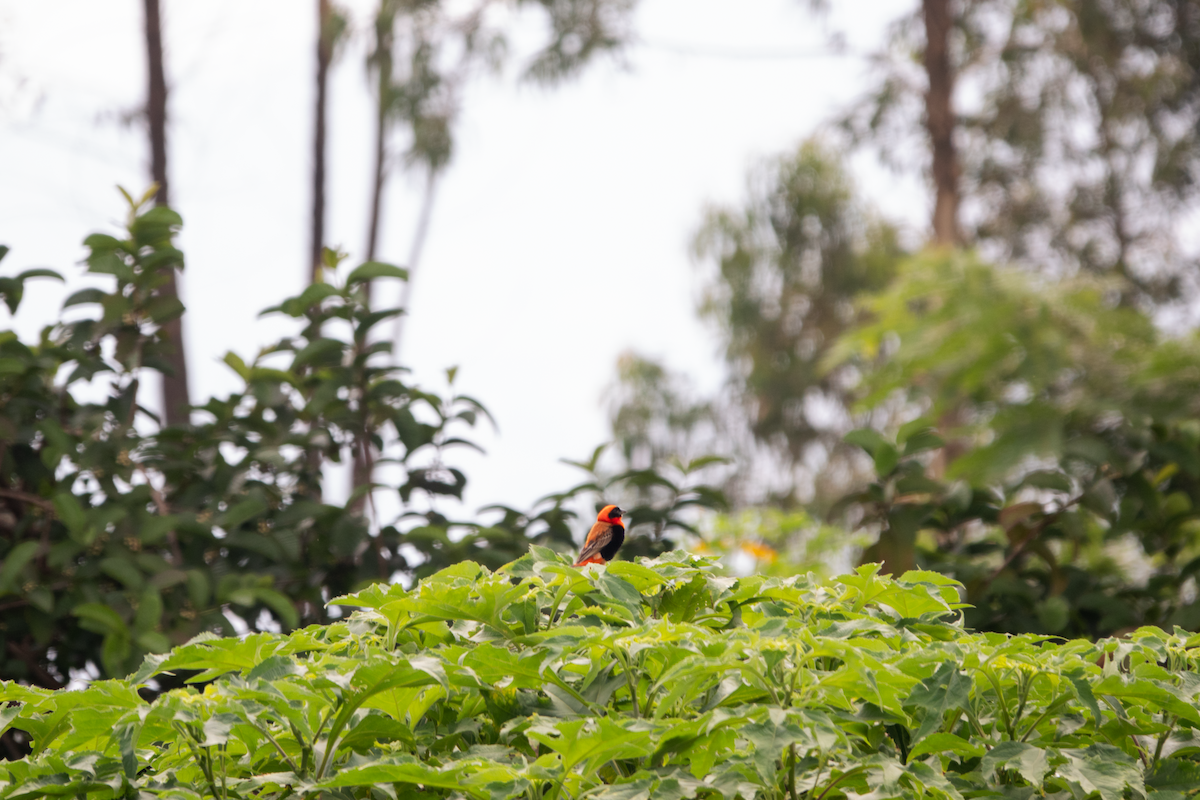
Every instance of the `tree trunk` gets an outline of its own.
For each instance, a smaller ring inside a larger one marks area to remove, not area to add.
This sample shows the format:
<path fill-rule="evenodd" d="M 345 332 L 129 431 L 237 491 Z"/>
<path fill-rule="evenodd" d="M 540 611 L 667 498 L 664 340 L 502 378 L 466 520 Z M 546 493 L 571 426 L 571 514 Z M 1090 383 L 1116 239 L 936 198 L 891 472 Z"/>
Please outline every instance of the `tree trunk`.
<path fill-rule="evenodd" d="M 374 57 L 378 91 L 377 95 L 374 164 L 372 194 L 366 255 L 368 261 L 376 260 L 384 186 L 386 181 L 386 146 L 387 120 L 392 74 L 392 28 L 394 21 L 391 10 L 381 6 L 380 14 L 376 21 L 376 49 Z M 373 476 L 373 455 L 365 408 L 363 408 L 364 426 L 353 449 L 352 491 L 371 483 Z M 352 513 L 362 516 L 368 500 L 368 493 L 355 499 L 350 505 Z M 366 302 L 370 305 L 372 293 L 372 283 L 368 281 L 363 284 Z M 364 395 L 360 401 L 365 405 L 366 399 Z"/>
<path fill-rule="evenodd" d="M 376 123 L 374 165 L 368 237 L 365 257 L 369 261 L 376 260 L 384 185 L 386 181 L 386 95 L 387 88 L 384 84 L 384 78 L 381 72 Z M 364 284 L 369 302 L 371 296 L 371 283 Z"/>
<path fill-rule="evenodd" d="M 333 43 L 333 14 L 330 0 L 317 0 L 317 41 L 316 52 L 317 62 L 314 119 L 314 132 L 311 237 L 309 265 L 310 284 L 322 281 L 326 192 L 326 157 L 328 90 L 328 72 L 332 61 Z M 321 451 L 315 447 L 309 449 L 306 455 L 307 468 L 312 481 L 308 496 L 320 503 L 322 496 L 321 472 L 323 460 Z"/>
<path fill-rule="evenodd" d="M 151 151 L 151 175 L 158 187 L 156 205 L 169 205 L 169 186 L 167 176 L 166 119 L 167 92 L 163 62 L 162 33 L 159 0 L 144 0 L 148 72 L 148 88 L 147 113 Z M 170 374 L 164 373 L 162 377 L 162 410 L 167 425 L 186 424 L 190 420 L 187 364 L 181 316 L 162 324 L 161 334 L 168 344 L 166 355 L 171 368 Z M 175 269 L 167 272 L 167 282 L 160 290 L 164 295 L 178 297 Z"/>
<path fill-rule="evenodd" d="M 370 261 L 375 260 L 377 248 L 383 189 L 385 178 L 385 117 L 383 105 L 383 89 L 381 85 L 380 102 L 377 119 L 375 165 L 366 260 Z M 369 431 L 364 428 L 354 448 L 353 456 L 352 489 L 357 489 L 371 482 L 373 474 L 373 456 L 369 439 Z M 362 516 L 368 498 L 364 494 L 351 502 L 350 508 L 353 513 Z M 372 285 L 371 281 L 366 281 L 363 286 L 367 304 L 370 305 Z M 365 404 L 366 400 L 365 396 L 359 401 Z"/>
<path fill-rule="evenodd" d="M 324 242 L 326 163 L 327 97 L 328 71 L 331 63 L 333 46 L 332 11 L 330 0 L 318 0 L 318 30 L 316 54 L 317 59 L 314 142 L 310 263 L 310 283 L 318 282 L 321 276 L 322 254 Z"/>
<path fill-rule="evenodd" d="M 949 42 L 953 21 L 949 0 L 923 0 L 923 14 L 927 39 L 924 60 L 929 86 L 926 96 L 926 126 L 930 137 L 935 200 L 932 221 L 934 245 L 953 247 L 962 242 L 958 222 L 959 190 L 959 167 L 953 139 L 955 123 L 952 100 L 954 77 L 949 50 Z M 861 563 L 880 561 L 883 573 L 898 575 L 917 566 L 915 544 L 917 531 L 910 526 L 895 526 L 890 519 L 877 542 L 863 552 Z M 950 433 L 956 425 L 957 413 L 953 408 L 939 419 L 939 427 L 946 441 L 929 466 L 929 475 L 940 480 L 950 463 L 961 454 L 963 442 L 950 439 Z"/>
<path fill-rule="evenodd" d="M 924 60 L 929 86 L 926 96 L 926 125 L 930 136 L 932 152 L 932 170 L 935 192 L 935 202 L 933 216 L 933 240 L 937 245 L 954 246 L 962 243 L 958 225 L 959 189 L 959 167 L 953 137 L 955 122 L 953 99 L 954 74 L 949 51 L 949 41 L 953 23 L 950 0 L 923 0 L 923 13 L 927 39 Z"/>

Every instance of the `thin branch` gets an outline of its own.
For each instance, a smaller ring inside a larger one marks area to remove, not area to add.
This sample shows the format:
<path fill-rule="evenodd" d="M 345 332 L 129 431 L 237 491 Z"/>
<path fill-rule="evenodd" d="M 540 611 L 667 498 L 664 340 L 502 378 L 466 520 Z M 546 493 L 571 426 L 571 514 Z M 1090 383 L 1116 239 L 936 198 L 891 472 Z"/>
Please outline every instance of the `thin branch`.
<path fill-rule="evenodd" d="M 56 690 L 63 688 L 63 684 L 51 674 L 40 664 L 38 659 L 29 647 L 23 647 L 10 640 L 6 643 L 8 651 L 17 658 L 24 662 L 40 683 L 42 687 Z"/>
<path fill-rule="evenodd" d="M 54 509 L 52 502 L 39 496 L 16 490 L 0 488 L 0 497 L 3 497 L 16 500 L 37 506 L 52 513 Z"/>

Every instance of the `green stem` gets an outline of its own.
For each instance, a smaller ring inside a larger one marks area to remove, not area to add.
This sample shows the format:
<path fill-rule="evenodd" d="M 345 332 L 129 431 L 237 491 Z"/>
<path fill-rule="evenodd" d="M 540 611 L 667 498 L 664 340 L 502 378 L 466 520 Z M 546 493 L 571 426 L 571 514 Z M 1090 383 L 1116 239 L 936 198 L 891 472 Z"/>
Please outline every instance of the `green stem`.
<path fill-rule="evenodd" d="M 641 718 L 641 711 L 639 706 L 639 702 L 635 677 L 631 669 L 628 657 L 626 653 L 618 648 L 614 648 L 621 662 L 625 676 L 627 685 L 630 692 L 635 718 Z"/>
<path fill-rule="evenodd" d="M 818 748 L 817 764 L 817 768 L 814 776 L 812 785 L 814 789 L 818 785 L 820 776 L 825 764 L 826 760 L 823 753 Z"/>
<path fill-rule="evenodd" d="M 1012 722 L 1014 732 L 1022 715 L 1034 683 L 1041 674 L 1040 670 L 1027 680 L 1022 679 L 1019 697 L 1019 702 L 1017 710 Z"/>
<path fill-rule="evenodd" d="M 1173 731 L 1177 718 L 1172 717 L 1165 711 L 1163 712 L 1164 720 L 1170 719 L 1167 729 L 1162 733 L 1158 740 L 1153 758 L 1152 766 L 1156 766 L 1161 757 L 1162 752 L 1165 742 Z"/>
<path fill-rule="evenodd" d="M 545 677 L 559 687 L 569 694 L 584 707 L 594 712 L 592 704 L 578 692 L 568 684 L 552 672 L 547 671 Z"/>
<path fill-rule="evenodd" d="M 1120 702 L 1110 695 L 1103 695 L 1102 698 L 1114 711 L 1119 719 L 1129 719 L 1124 709 Z M 1129 738 L 1138 752 L 1139 757 L 1143 764 L 1143 767 L 1148 769 L 1150 765 L 1149 756 L 1138 740 L 1136 735 L 1130 734 Z"/>
<path fill-rule="evenodd" d="M 985 667 L 981 670 L 991 683 L 997 694 L 997 703 L 1007 732 L 1010 740 L 1015 740 L 1015 732 L 1012 726 L 1012 721 L 1005 702 L 1002 689 L 997 678 L 991 670 Z"/>
<path fill-rule="evenodd" d="M 795 781 L 796 761 L 795 743 L 789 745 L 790 757 L 789 762 L 788 785 L 790 800 L 797 800 Z"/>
<path fill-rule="evenodd" d="M 276 748 L 285 761 L 290 765 L 292 769 L 298 776 L 303 776 L 294 762 L 286 753 L 276 739 L 272 735 L 266 727 L 262 725 L 256 720 L 252 720 L 254 726 L 260 730 L 264 735 Z"/>
<path fill-rule="evenodd" d="M 792 704 L 801 670 L 801 665 L 798 651 L 799 647 L 793 647 L 793 653 L 794 671 L 788 693 L 787 700 L 788 708 Z"/>
<path fill-rule="evenodd" d="M 204 774 L 210 789 L 215 800 L 222 800 L 221 796 L 217 789 L 211 769 L 205 754 L 201 752 L 194 738 L 190 734 L 184 725 L 176 723 L 172 726 L 177 730 L 193 755 L 195 761 Z"/>
<path fill-rule="evenodd" d="M 847 778 L 867 770 L 867 765 L 858 766 L 846 771 L 840 776 L 832 781 L 819 796 L 818 795 L 816 800 L 823 800 L 826 794 L 841 782 Z"/>
<path fill-rule="evenodd" d="M 1056 686 L 1055 694 L 1052 698 L 1051 702 L 1045 709 L 1032 723 L 1019 741 L 1025 742 L 1045 717 L 1049 715 L 1068 700 L 1069 696 L 1058 697 L 1058 691 Z"/>
<path fill-rule="evenodd" d="M 564 578 L 564 583 L 556 594 L 553 608 L 548 618 L 546 627 L 547 631 L 553 624 L 558 614 L 559 609 L 564 599 L 570 588 L 570 584 Z"/>
<path fill-rule="evenodd" d="M 965 709 L 968 719 L 979 737 L 987 739 L 987 736 L 982 727 L 982 726 L 972 708 L 969 707 Z M 967 706 L 971 706 L 969 702 Z"/>
<path fill-rule="evenodd" d="M 761 681 L 763 686 L 767 691 L 771 697 L 773 704 L 780 707 L 780 699 L 771 684 L 761 672 L 747 665 L 745 668 Z"/>

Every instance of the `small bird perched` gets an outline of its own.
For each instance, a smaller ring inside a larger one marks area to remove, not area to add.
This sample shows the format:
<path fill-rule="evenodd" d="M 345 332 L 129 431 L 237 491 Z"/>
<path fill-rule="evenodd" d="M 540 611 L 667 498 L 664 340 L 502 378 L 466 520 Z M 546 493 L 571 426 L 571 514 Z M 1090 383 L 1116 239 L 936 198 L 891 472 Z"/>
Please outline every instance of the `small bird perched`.
<path fill-rule="evenodd" d="M 615 555 L 623 543 L 625 535 L 625 529 L 621 520 L 624 513 L 620 508 L 614 505 L 607 505 L 599 512 L 596 523 L 592 527 L 587 536 L 578 560 L 573 566 L 579 567 L 589 564 L 607 564 Z"/>

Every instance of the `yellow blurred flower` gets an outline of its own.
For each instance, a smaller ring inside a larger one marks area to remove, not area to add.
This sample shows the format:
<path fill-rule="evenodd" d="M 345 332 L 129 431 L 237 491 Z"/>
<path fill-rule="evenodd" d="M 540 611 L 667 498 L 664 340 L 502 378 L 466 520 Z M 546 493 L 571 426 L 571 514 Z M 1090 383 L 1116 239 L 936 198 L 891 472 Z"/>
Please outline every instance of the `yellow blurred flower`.
<path fill-rule="evenodd" d="M 741 542 L 741 548 L 746 552 L 758 559 L 771 563 L 775 561 L 777 557 L 777 551 L 765 543 L 754 541 Z"/>

